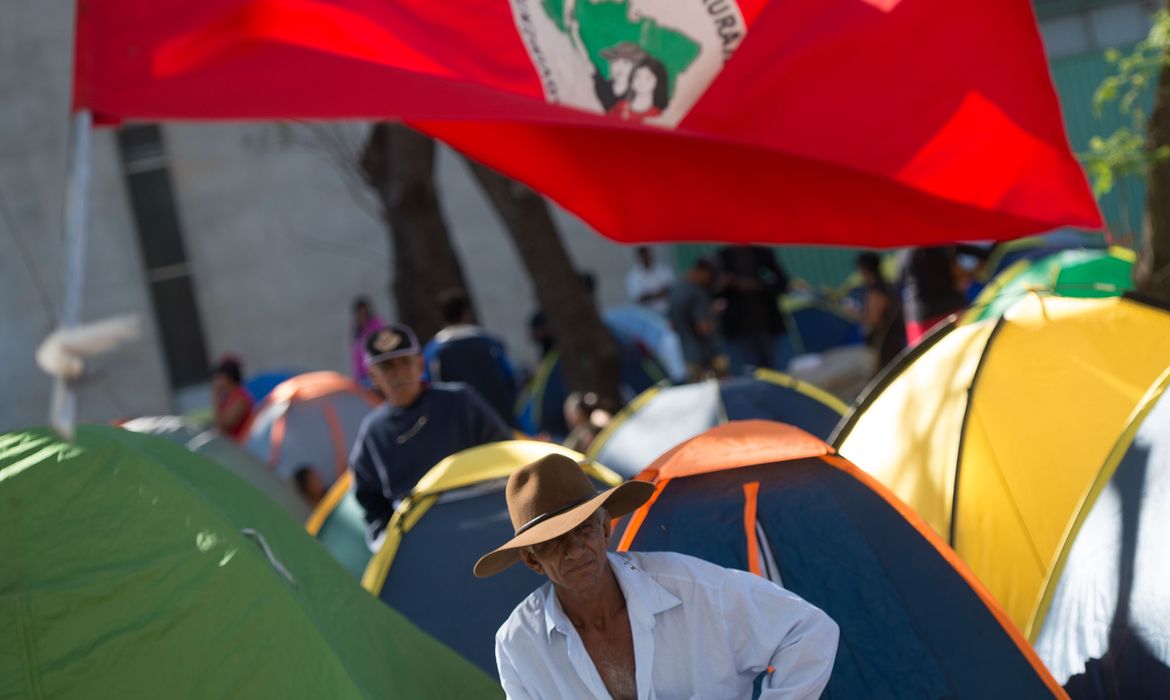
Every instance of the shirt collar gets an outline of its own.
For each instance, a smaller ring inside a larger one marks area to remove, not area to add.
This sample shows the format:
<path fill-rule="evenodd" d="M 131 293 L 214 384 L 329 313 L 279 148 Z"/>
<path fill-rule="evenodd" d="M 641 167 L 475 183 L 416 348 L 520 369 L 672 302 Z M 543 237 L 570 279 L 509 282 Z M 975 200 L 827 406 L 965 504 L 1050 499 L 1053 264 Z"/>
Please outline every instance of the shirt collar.
<path fill-rule="evenodd" d="M 447 326 L 440 330 L 434 337 L 435 343 L 443 343 L 458 338 L 477 335 L 480 329 L 476 324 L 456 324 L 455 325 Z"/>
<path fill-rule="evenodd" d="M 430 382 L 424 380 L 421 384 L 421 390 L 418 396 L 412 403 L 406 406 L 399 406 L 386 402 L 392 416 L 400 416 L 415 410 L 420 404 L 426 396 L 430 388 Z"/>
<path fill-rule="evenodd" d="M 648 629 L 654 627 L 654 616 L 680 605 L 681 601 L 659 584 L 649 575 L 635 564 L 627 554 L 609 552 L 607 556 L 625 598 L 628 612 L 632 623 Z M 550 642 L 554 629 L 567 635 L 573 628 L 556 595 L 552 582 L 545 584 L 545 596 L 544 613 L 546 633 Z"/>

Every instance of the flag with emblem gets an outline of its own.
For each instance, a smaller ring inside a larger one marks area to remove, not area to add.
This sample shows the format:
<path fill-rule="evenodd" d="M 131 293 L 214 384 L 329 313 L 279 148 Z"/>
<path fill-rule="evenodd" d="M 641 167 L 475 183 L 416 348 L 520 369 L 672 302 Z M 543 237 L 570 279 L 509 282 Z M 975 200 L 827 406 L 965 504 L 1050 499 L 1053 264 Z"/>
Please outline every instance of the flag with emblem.
<path fill-rule="evenodd" d="M 470 0 L 448 3 L 431 0 L 79 0 L 74 107 L 92 110 L 99 122 L 182 119 L 400 119 L 545 194 L 614 240 L 633 242 L 696 240 L 889 246 L 973 239 L 1008 239 L 1061 226 L 1100 227 L 1101 219 L 1080 167 L 1070 150 L 1029 0 L 990 0 L 955 5 L 934 0 Z"/>

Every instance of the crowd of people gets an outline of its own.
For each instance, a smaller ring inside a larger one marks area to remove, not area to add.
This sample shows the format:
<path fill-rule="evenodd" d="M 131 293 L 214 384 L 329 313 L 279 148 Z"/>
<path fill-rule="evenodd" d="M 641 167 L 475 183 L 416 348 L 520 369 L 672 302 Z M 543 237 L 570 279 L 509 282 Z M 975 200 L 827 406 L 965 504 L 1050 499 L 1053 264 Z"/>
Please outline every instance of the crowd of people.
<path fill-rule="evenodd" d="M 357 297 L 351 310 L 352 379 L 380 394 L 386 402 L 366 419 L 350 459 L 374 543 L 400 498 L 436 462 L 461 449 L 513 436 L 518 428 L 515 411 L 521 379 L 499 336 L 476 324 L 467 292 L 453 288 L 435 300 L 445 324 L 424 346 L 409 327 L 384 322 L 367 298 Z M 679 277 L 646 246 L 634 249 L 635 262 L 624 280 L 629 302 L 661 316 L 678 336 L 689 382 L 746 373 L 756 368 L 779 369 L 779 345 L 787 329 L 779 300 L 789 290 L 790 278 L 772 249 L 764 246 L 727 246 L 711 256 L 698 258 Z M 953 247 L 907 249 L 898 254 L 899 279 L 887 279 L 880 255 L 867 251 L 856 258 L 862 285 L 855 307 L 842 306 L 842 313 L 853 314 L 876 358 L 875 370 L 889 363 L 909 344 L 914 344 L 938 321 L 967 304 L 963 289 L 970 271 Z M 253 408 L 253 400 L 243 385 L 241 360 L 226 356 L 212 371 L 214 426 L 226 435 L 240 440 Z M 572 391 L 564 403 L 565 444 L 583 453 L 620 407 L 606 404 L 593 390 Z M 529 322 L 530 336 L 543 356 L 557 346 L 544 311 L 536 311 Z M 325 488 L 307 473 L 297 475 L 298 490 L 315 503 Z M 583 272 L 580 279 L 591 295 L 596 285 L 593 276 Z"/>
<path fill-rule="evenodd" d="M 824 613 L 765 580 L 674 554 L 607 555 L 610 519 L 633 509 L 654 491 L 635 481 L 599 494 L 573 461 L 557 456 L 528 465 L 510 478 L 506 500 L 518 536 L 480 560 L 474 573 L 488 577 L 519 561 L 550 581 L 518 606 L 497 636 L 497 656 L 503 688 L 518 696 L 608 691 L 613 697 L 632 697 L 641 681 L 635 661 L 645 647 L 669 647 L 674 666 L 685 661 L 707 670 L 682 679 L 653 672 L 653 685 L 718 693 L 744 690 L 771 667 L 762 688 L 817 693 L 826 684 L 836 648 L 837 627 Z M 377 391 L 384 401 L 363 420 L 349 456 L 354 494 L 367 524 L 367 545 L 376 552 L 398 504 L 433 465 L 457 451 L 514 437 L 517 374 L 501 339 L 475 322 L 467 293 L 453 289 L 436 300 L 446 325 L 424 345 L 409 326 L 380 320 L 368 299 L 358 298 L 352 307 L 353 378 Z M 732 246 L 697 260 L 678 278 L 645 247 L 638 248 L 625 284 L 630 301 L 662 316 L 678 334 L 690 381 L 776 367 L 785 321 L 779 302 L 791 282 L 772 249 L 762 246 Z M 953 249 L 930 248 L 902 252 L 900 281 L 886 279 L 880 256 L 865 252 L 856 259 L 863 286 L 854 315 L 882 365 L 947 315 L 965 305 L 963 271 Z M 226 357 L 213 370 L 214 423 L 223 434 L 241 439 L 254 403 L 243 386 L 241 361 Z M 590 391 L 574 391 L 564 405 L 568 446 L 583 452 L 616 410 Z M 639 629 L 625 609 L 665 595 L 682 603 L 673 614 L 661 609 L 663 633 Z M 726 623 L 721 636 L 708 624 L 713 615 L 749 629 L 760 619 L 787 621 L 753 631 L 748 649 Z M 532 338 L 545 354 L 556 345 L 543 312 L 536 312 L 530 324 Z M 301 494 L 318 501 L 326 489 L 306 468 L 295 478 Z M 597 673 L 571 663 L 574 644 L 583 646 Z M 546 633 L 545 623 L 574 630 L 578 636 L 558 637 Z M 582 276 L 586 288 L 592 291 L 592 277 Z M 552 677 L 543 672 L 554 667 L 563 671 Z"/>

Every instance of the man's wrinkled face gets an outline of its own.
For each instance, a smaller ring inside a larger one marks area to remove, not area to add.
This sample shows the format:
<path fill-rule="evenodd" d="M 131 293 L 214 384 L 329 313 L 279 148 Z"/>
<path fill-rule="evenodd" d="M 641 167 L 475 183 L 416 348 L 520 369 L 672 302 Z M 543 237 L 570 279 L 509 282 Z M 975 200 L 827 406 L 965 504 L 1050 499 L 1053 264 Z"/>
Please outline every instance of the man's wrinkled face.
<path fill-rule="evenodd" d="M 395 358 L 370 366 L 368 371 L 371 378 L 389 402 L 394 406 L 405 407 L 413 403 L 418 397 L 422 389 L 423 358 L 419 353 Z"/>
<path fill-rule="evenodd" d="M 520 553 L 523 561 L 538 574 L 547 576 L 557 587 L 581 592 L 599 584 L 605 571 L 610 533 L 610 521 L 599 511 L 572 530 L 558 538 L 523 549 Z"/>

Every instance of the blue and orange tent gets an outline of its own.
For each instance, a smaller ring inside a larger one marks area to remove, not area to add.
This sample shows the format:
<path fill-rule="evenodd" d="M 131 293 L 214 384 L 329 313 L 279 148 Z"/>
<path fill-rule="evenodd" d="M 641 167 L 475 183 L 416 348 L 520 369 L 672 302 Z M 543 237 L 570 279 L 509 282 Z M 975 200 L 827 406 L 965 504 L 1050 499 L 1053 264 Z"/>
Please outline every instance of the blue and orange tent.
<path fill-rule="evenodd" d="M 817 387 L 780 372 L 758 370 L 752 375 L 670 387 L 654 387 L 641 394 L 615 416 L 589 447 L 587 455 L 626 477 L 635 475 L 672 447 L 717 425 L 736 420 L 765 419 L 794 425 L 822 439 L 827 439 L 848 408 L 840 399 Z"/>
<path fill-rule="evenodd" d="M 885 488 L 812 435 L 793 427 L 765 421 L 742 421 L 719 426 L 672 449 L 640 475 L 658 485 L 650 501 L 632 515 L 620 539 L 619 550 L 676 551 L 767 577 L 827 612 L 841 626 L 840 647 L 825 697 L 890 697 L 1019 698 L 1064 697 L 1064 693 L 1027 642 L 977 580 L 930 528 Z"/>
<path fill-rule="evenodd" d="M 600 490 L 621 482 L 620 477 L 599 464 L 587 462 L 581 454 L 550 443 L 520 440 L 493 443 L 464 450 L 443 460 L 423 476 L 392 517 L 380 550 L 370 561 L 362 581 L 364 587 L 422 629 L 495 677 L 494 634 L 515 607 L 544 581 L 522 565 L 487 579 L 474 578 L 472 570 L 478 558 L 514 535 L 503 492 L 508 478 L 516 469 L 551 453 L 563 454 L 579 462 Z"/>
<path fill-rule="evenodd" d="M 348 469 L 348 455 L 363 419 L 378 403 L 377 398 L 369 391 L 336 372 L 321 371 L 298 375 L 277 385 L 256 408 L 242 441 L 247 450 L 269 465 L 282 479 L 290 480 L 301 467 L 311 467 L 328 487 Z"/>

